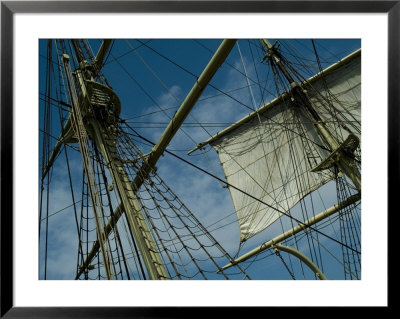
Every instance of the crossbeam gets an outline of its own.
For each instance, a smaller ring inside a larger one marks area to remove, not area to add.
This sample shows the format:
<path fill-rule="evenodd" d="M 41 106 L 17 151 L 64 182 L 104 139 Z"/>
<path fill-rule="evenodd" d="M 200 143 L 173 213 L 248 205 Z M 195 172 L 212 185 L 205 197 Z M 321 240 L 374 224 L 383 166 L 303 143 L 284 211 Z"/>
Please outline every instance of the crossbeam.
<path fill-rule="evenodd" d="M 311 226 L 328 217 L 346 207 L 353 204 L 361 199 L 361 193 L 356 194 L 351 196 L 347 199 L 327 209 L 304 222 L 268 241 L 255 248 L 247 253 L 236 259 L 231 261 L 231 263 L 223 267 L 219 270 L 217 270 L 217 273 L 221 271 L 225 270 L 241 262 L 245 261 L 255 255 L 265 250 L 270 248 L 280 242 L 304 230 L 309 226 Z"/>

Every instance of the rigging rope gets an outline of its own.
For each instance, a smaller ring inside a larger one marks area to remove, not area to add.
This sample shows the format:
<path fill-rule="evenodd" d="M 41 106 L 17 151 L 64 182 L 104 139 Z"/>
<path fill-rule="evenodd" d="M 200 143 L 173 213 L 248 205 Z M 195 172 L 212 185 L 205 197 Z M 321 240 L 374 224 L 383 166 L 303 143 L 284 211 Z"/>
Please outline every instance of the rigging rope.
<path fill-rule="evenodd" d="M 156 206 L 156 208 L 149 207 L 146 201 L 147 199 L 140 198 L 141 202 L 141 206 L 144 210 L 146 214 L 148 223 L 151 223 L 151 231 L 154 233 L 159 233 L 155 236 L 160 240 L 157 241 L 157 245 L 160 244 L 161 246 L 159 249 L 165 252 L 166 256 L 162 256 L 168 258 L 170 264 L 174 267 L 174 262 L 168 255 L 167 257 L 170 248 L 168 245 L 164 245 L 161 228 L 160 230 L 156 224 L 157 220 L 151 218 L 155 208 L 161 210 L 160 217 L 162 220 L 171 218 L 173 218 L 166 213 L 167 212 L 161 211 L 165 208 L 160 205 L 156 202 L 160 199 L 151 198 Z M 107 187 L 103 188 L 101 186 L 100 177 L 99 164 L 101 169 L 105 163 L 98 158 L 96 160 L 92 155 L 91 160 L 93 161 L 93 165 L 97 164 L 97 170 L 96 172 L 97 176 L 97 180 L 100 185 L 99 187 L 101 196 L 101 201 L 103 201 L 103 196 L 109 196 L 109 192 L 107 191 Z M 111 254 L 110 258 L 114 261 L 115 257 L 112 255 L 115 251 L 117 255 L 116 258 L 119 262 L 119 269 L 112 269 L 116 275 L 122 275 L 121 260 L 120 262 L 119 247 L 122 249 L 122 245 L 120 244 L 118 245 L 115 241 L 118 240 L 118 235 L 116 230 L 116 235 L 113 239 L 115 244 L 115 249 L 111 250 Z M 174 205 L 173 200 L 169 199 L 165 197 L 164 193 L 160 196 L 167 204 L 167 208 L 174 210 Z M 99 258 L 99 254 L 97 254 L 97 261 L 98 265 L 97 266 L 99 270 L 98 275 L 99 278 L 103 277 L 100 271 L 100 267 L 103 267 L 104 267 L 104 264 L 101 266 L 101 262 Z M 191 235 L 197 238 L 195 235 L 199 232 L 191 229 L 190 230 Z M 108 205 L 111 209 L 110 208 L 111 216 L 113 211 L 111 206 L 111 201 L 112 200 L 108 199 Z M 104 174 L 102 169 L 101 172 L 103 175 L 103 181 L 105 185 L 107 185 L 106 178 Z M 153 189 L 153 185 L 149 184 L 145 184 L 149 191 Z M 236 188 L 221 180 L 220 180 L 220 183 L 234 188 Z M 200 267 L 199 273 L 204 275 L 208 271 L 206 270 L 202 271 Z M 106 214 L 102 210 L 103 218 L 103 222 L 107 218 Z M 123 259 L 122 260 L 126 262 L 126 258 L 125 254 L 121 251 Z M 251 88 L 250 87 L 249 79 L 247 77 L 247 88 Z M 83 214 L 81 214 L 81 226 L 82 228 L 82 223 L 85 219 L 83 218 Z M 170 150 L 166 152 L 180 159 L 179 157 L 170 152 Z M 129 141 L 122 147 L 130 147 Z M 129 277 L 129 272 L 125 263 L 125 270 Z M 89 227 L 90 226 L 86 225 L 86 231 L 87 229 L 86 235 L 89 231 Z M 255 107 L 255 100 L 253 94 L 252 95 L 253 103 Z M 89 251 L 87 246 L 86 251 L 86 258 Z M 80 201 L 73 200 L 73 205 Z M 102 202 L 102 206 L 107 206 L 107 203 Z M 190 163 L 189 164 L 201 170 L 201 168 L 197 167 Z M 86 270 L 85 275 L 89 278 L 87 270 Z M 89 218 L 87 215 L 86 220 L 88 224 Z M 317 232 L 318 236 L 318 231 L 310 227 L 309 228 Z M 49 101 L 49 96 L 45 95 L 45 99 L 47 98 Z M 83 231 L 81 228 L 78 232 L 78 234 Z M 113 267 L 117 265 L 112 261 Z M 89 243 L 88 237 L 85 244 Z M 284 127 L 288 125 L 290 123 L 285 123 Z M 266 203 L 260 202 L 260 204 L 264 204 L 268 206 Z M 190 277 L 191 275 L 187 273 L 186 276 Z M 83 241 L 78 244 L 80 245 L 85 242 Z M 248 72 L 245 69 L 246 77 Z M 155 145 L 148 141 L 147 141 L 151 145 Z M 83 252 L 81 258 L 83 262 Z M 135 254 L 139 257 L 139 252 Z M 87 203 L 86 208 L 90 207 Z M 141 136 L 137 135 L 139 138 L 143 138 Z M 174 243 L 170 238 L 169 241 Z M 59 102 L 58 98 L 57 101 L 55 99 L 54 101 Z M 83 197 L 82 199 L 82 207 L 83 205 Z M 209 174 L 210 176 L 215 177 L 215 176 Z M 104 188 L 106 193 L 103 193 Z M 294 219 L 289 219 L 293 222 Z M 180 228 L 177 228 L 178 233 Z M 182 266 L 185 263 L 181 262 Z M 135 171 L 133 168 L 133 175 Z M 177 216 L 178 220 L 180 215 Z M 259 87 L 261 91 L 261 86 L 259 86 Z M 182 159 L 184 163 L 186 161 Z M 46 222 L 49 217 L 46 218 Z M 193 249 L 192 247 L 187 249 Z M 354 254 L 355 249 L 352 253 Z M 195 275 L 192 276 L 194 279 Z M 134 158 L 133 156 L 129 158 Z M 277 211 L 281 213 L 278 209 Z M 297 222 L 302 223 L 300 222 L 296 220 Z M 329 237 L 323 234 L 324 236 Z M 351 242 L 348 244 L 351 245 Z M 45 157 L 43 154 L 43 158 Z M 176 272 L 177 274 L 180 272 Z M 61 113 L 61 106 L 60 111 Z M 203 247 L 202 245 L 199 246 Z M 87 201 L 87 195 L 86 198 Z"/>
<path fill-rule="evenodd" d="M 149 181 L 143 184 L 146 191 L 145 194 L 138 189 L 136 193 L 141 204 L 141 208 L 145 213 L 157 240 L 163 247 L 164 252 L 166 252 L 168 258 L 178 277 L 188 275 L 188 271 L 184 268 L 185 274 L 179 273 L 177 267 L 185 264 L 173 262 L 169 252 L 174 253 L 178 253 L 177 243 L 181 248 L 180 253 L 184 250 L 189 258 L 194 264 L 198 270 L 197 272 L 205 278 L 208 270 L 202 268 L 199 262 L 210 261 L 220 269 L 213 256 L 209 253 L 207 248 L 216 247 L 223 254 L 219 257 L 225 256 L 228 260 L 232 259 L 200 222 L 161 179 L 161 178 L 153 172 Z M 122 139 L 118 143 L 127 154 L 120 156 L 127 159 L 141 157 L 141 152 L 131 141 L 127 134 L 121 130 L 119 135 Z M 132 167 L 134 171 L 133 176 L 141 173 L 140 164 L 136 162 L 134 166 L 126 166 L 129 171 Z M 195 257 L 189 250 L 202 252 L 206 258 Z M 208 239 L 208 244 L 200 239 L 205 235 Z M 196 243 L 197 248 L 188 246 L 190 242 Z M 164 232 L 170 239 L 166 239 L 161 236 Z M 160 205 L 160 201 L 167 204 L 166 208 Z M 171 241 L 171 245 L 163 245 L 167 241 Z M 161 222 L 164 226 L 164 230 L 160 228 Z M 227 280 L 229 278 L 223 273 L 222 273 Z M 151 213 L 153 210 L 158 216 Z M 175 247 L 175 252 L 170 248 Z M 173 240 L 169 235 L 173 234 Z M 172 213 L 167 215 L 166 211 Z M 249 278 L 246 273 L 244 277 Z M 177 258 L 182 258 L 179 254 Z M 187 237 L 184 241 L 183 237 Z"/>
<path fill-rule="evenodd" d="M 245 192 L 237 187 L 212 174 L 198 166 L 175 154 L 165 149 L 165 152 L 182 161 L 193 167 L 214 178 L 222 182 L 226 185 L 235 189 L 250 197 L 275 210 L 281 214 L 292 219 L 298 223 L 310 229 L 339 244 L 359 254 L 360 252 L 328 235 L 323 233 L 317 229 L 311 226 L 305 224 L 301 221 L 283 211 L 280 210 L 264 202 L 250 194 Z M 154 145 L 156 144 L 137 133 L 134 129 L 132 129 L 135 133 L 139 137 Z"/>

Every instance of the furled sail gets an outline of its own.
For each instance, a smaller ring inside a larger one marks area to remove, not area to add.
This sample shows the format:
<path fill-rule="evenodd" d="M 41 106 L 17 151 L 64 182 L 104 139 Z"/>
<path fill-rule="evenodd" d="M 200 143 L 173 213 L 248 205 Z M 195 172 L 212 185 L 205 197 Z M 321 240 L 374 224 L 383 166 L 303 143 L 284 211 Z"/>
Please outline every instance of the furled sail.
<path fill-rule="evenodd" d="M 241 190 L 230 187 L 230 192 L 239 222 L 241 241 L 244 241 L 265 229 L 280 217 L 281 212 L 287 212 L 305 196 L 335 177 L 333 171 L 311 172 L 329 153 L 304 109 L 294 106 L 290 94 L 283 94 L 274 100 L 222 132 L 202 145 L 210 143 L 217 152 L 228 183 Z M 332 133 L 341 144 L 350 133 L 360 137 L 361 130 L 361 51 L 359 50 L 323 71 L 302 84 L 309 98 L 322 119 L 327 122 Z"/>

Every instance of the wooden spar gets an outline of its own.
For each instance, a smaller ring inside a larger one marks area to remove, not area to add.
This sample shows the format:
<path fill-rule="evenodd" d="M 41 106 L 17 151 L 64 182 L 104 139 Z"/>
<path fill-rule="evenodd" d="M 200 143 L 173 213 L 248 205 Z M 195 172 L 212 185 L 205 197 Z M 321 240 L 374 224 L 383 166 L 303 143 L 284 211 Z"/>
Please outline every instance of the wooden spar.
<path fill-rule="evenodd" d="M 152 150 L 148 157 L 146 164 L 141 167 L 136 177 L 132 183 L 132 189 L 134 190 L 139 189 L 143 182 L 153 168 L 180 127 L 188 115 L 210 81 L 226 58 L 235 44 L 237 40 L 229 39 L 225 39 L 221 44 L 200 76 L 197 80 L 177 111 L 157 143 L 152 149 Z M 112 217 L 104 228 L 105 237 L 107 238 L 112 229 L 112 225 L 115 225 L 122 214 L 123 210 L 122 204 L 120 203 Z M 83 264 L 80 268 L 76 278 L 77 280 L 79 277 L 88 266 L 99 248 L 99 244 L 96 241 Z"/>
<path fill-rule="evenodd" d="M 102 66 L 104 58 L 112 42 L 112 40 L 110 39 L 104 39 L 101 45 L 95 58 L 94 59 L 94 64 L 96 64 L 96 67 L 100 69 Z"/>
<path fill-rule="evenodd" d="M 148 160 L 148 164 L 153 167 L 168 145 L 184 121 L 209 82 L 216 72 L 219 67 L 220 67 L 235 44 L 237 40 L 225 39 L 220 46 L 206 67 L 189 93 L 165 130 L 158 142 L 153 148 Z"/>
<path fill-rule="evenodd" d="M 211 143 L 215 140 L 232 131 L 244 123 L 248 122 L 258 114 L 260 114 L 279 104 L 279 102 L 283 100 L 287 97 L 288 93 L 284 93 L 274 99 L 253 112 L 244 117 L 235 123 L 219 132 L 205 141 L 199 144 L 194 148 L 188 152 L 188 155 L 205 146 Z M 343 65 L 348 63 L 361 55 L 361 49 L 359 49 L 345 57 L 341 60 L 333 64 L 307 80 L 302 83 L 303 86 L 313 85 L 315 81 L 319 80 L 322 76 L 326 76 Z"/>
<path fill-rule="evenodd" d="M 244 261 L 257 254 L 267 249 L 307 228 L 328 217 L 346 207 L 356 202 L 361 199 L 361 193 L 356 194 L 351 196 L 344 201 L 329 208 L 317 215 L 316 215 L 303 223 L 268 241 L 238 258 L 234 260 L 232 260 L 230 264 L 226 265 L 216 272 L 219 272 L 225 270 L 239 263 Z"/>

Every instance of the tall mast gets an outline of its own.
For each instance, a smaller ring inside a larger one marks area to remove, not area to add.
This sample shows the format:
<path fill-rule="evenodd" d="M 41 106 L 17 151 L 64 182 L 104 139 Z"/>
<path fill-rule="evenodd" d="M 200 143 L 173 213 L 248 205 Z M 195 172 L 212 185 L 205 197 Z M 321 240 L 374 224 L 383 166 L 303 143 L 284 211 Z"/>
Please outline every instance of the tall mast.
<path fill-rule="evenodd" d="M 150 279 L 168 279 L 167 274 L 153 240 L 142 213 L 135 197 L 135 193 L 140 187 L 151 171 L 178 130 L 209 82 L 228 55 L 237 40 L 224 40 L 200 76 L 176 113 L 160 138 L 158 143 L 154 146 L 145 163 L 141 168 L 133 181 L 130 181 L 116 150 L 114 144 L 115 137 L 113 132 L 115 119 L 111 117 L 109 122 L 105 127 L 101 127 L 94 117 L 90 117 L 88 125 L 92 133 L 93 138 L 105 159 L 121 197 L 121 203 L 116 209 L 110 220 L 104 228 L 104 236 L 106 239 L 114 226 L 124 211 L 126 213 L 129 225 L 135 235 L 137 241 L 150 277 Z M 83 264 L 80 268 L 76 277 L 76 280 L 89 265 L 94 256 L 101 246 L 98 241 L 96 241 Z M 90 87 L 94 85 L 92 79 L 85 79 L 83 74 L 88 74 L 81 69 L 77 74 L 82 88 L 89 87 L 89 91 L 94 92 Z M 104 88 L 104 93 L 109 95 L 110 99 L 113 98 L 117 99 L 115 94 Z M 96 84 L 96 88 L 102 90 L 100 84 Z M 79 63 L 84 67 L 88 63 Z M 95 58 L 96 64 L 100 63 Z M 86 98 L 90 101 L 90 95 Z"/>
<path fill-rule="evenodd" d="M 305 107 L 312 118 L 315 128 L 326 144 L 332 151 L 329 157 L 312 170 L 317 171 L 327 169 L 335 165 L 349 177 L 359 192 L 361 192 L 361 175 L 352 156 L 352 154 L 359 144 L 359 139 L 352 133 L 341 145 L 331 133 L 327 125 L 322 119 L 313 106 L 311 102 L 300 86 L 292 77 L 281 62 L 281 55 L 271 43 L 267 39 L 262 39 L 261 42 L 267 50 L 266 58 L 270 58 L 278 67 L 290 85 L 294 96 L 298 97 L 304 107 Z"/>
<path fill-rule="evenodd" d="M 157 249 L 155 242 L 145 221 L 144 215 L 140 208 L 130 182 L 122 160 L 119 155 L 115 146 L 116 142 L 115 125 L 120 109 L 120 103 L 118 98 L 114 92 L 108 87 L 94 81 L 94 75 L 98 72 L 104 58 L 106 50 L 110 44 L 104 41 L 92 65 L 85 60 L 78 40 L 72 40 L 73 46 L 79 61 L 79 68 L 74 72 L 81 93 L 79 97 L 79 102 L 77 106 L 72 114 L 72 118 L 77 118 L 76 109 L 85 117 L 84 128 L 92 139 L 106 162 L 114 183 L 120 196 L 123 209 L 127 217 L 128 223 L 134 235 L 139 248 L 150 279 L 169 279 Z M 108 235 L 105 231 L 107 229 L 105 225 L 98 225 L 98 239 L 102 253 L 106 252 L 104 245 Z M 106 267 L 107 273 L 107 278 L 110 279 L 109 271 Z M 68 87 L 71 92 L 73 88 Z"/>
<path fill-rule="evenodd" d="M 68 54 L 63 54 L 63 62 L 72 108 L 72 120 L 75 133 L 77 137 L 83 162 L 84 169 L 88 184 L 88 186 L 94 214 L 98 237 L 100 244 L 107 279 L 112 279 L 112 275 L 110 269 L 110 249 L 106 245 L 106 239 L 104 236 L 104 224 L 99 212 L 103 210 L 101 203 L 100 196 L 96 182 L 94 170 L 90 160 L 88 140 L 89 138 L 85 126 L 82 114 L 83 109 L 79 103 L 78 95 L 75 88 Z"/>

